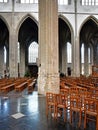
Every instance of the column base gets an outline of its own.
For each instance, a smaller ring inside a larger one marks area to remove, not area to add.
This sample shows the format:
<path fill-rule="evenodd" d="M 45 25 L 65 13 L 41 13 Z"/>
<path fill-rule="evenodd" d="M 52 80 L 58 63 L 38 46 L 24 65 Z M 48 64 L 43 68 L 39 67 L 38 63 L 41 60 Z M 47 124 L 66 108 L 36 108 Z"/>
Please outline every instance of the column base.
<path fill-rule="evenodd" d="M 59 93 L 60 87 L 60 82 L 58 81 L 60 81 L 59 77 L 59 73 L 55 73 L 57 74 L 51 74 L 43 75 L 39 75 L 38 80 L 38 93 L 40 94 L 44 94 L 45 96 L 46 92 L 48 92 Z"/>

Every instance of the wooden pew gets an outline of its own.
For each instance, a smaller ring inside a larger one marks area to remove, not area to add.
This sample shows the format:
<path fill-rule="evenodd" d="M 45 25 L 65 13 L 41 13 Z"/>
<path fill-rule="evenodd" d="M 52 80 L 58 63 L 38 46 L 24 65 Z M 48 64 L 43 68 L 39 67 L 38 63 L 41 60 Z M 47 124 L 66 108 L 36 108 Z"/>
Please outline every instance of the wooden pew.
<path fill-rule="evenodd" d="M 10 91 L 14 90 L 15 84 L 13 82 L 12 84 L 6 85 L 5 86 L 1 88 L 1 92 L 6 93 Z"/>
<path fill-rule="evenodd" d="M 32 93 L 34 89 L 34 84 L 35 86 L 36 79 L 34 79 L 33 82 L 31 82 L 28 86 L 28 93 Z"/>
<path fill-rule="evenodd" d="M 20 92 L 26 88 L 28 83 L 26 81 L 24 82 L 23 82 L 16 86 L 15 84 L 15 91 Z"/>

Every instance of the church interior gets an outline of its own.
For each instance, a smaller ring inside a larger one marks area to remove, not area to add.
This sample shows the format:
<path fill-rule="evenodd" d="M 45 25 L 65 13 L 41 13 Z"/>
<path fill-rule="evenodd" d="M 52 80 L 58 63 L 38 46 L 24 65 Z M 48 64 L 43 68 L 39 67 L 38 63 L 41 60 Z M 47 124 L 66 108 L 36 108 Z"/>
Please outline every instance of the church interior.
<path fill-rule="evenodd" d="M 0 0 L 0 130 L 43 130 L 78 130 L 82 129 L 89 130 L 98 130 L 98 44 L 98 0 Z"/>

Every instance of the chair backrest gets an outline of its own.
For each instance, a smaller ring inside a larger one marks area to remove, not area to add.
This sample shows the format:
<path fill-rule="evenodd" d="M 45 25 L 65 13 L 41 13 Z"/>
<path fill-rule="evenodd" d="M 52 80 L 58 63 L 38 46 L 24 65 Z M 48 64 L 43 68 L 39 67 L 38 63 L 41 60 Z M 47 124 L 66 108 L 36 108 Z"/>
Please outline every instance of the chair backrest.
<path fill-rule="evenodd" d="M 85 104 L 84 102 L 85 106 L 85 110 L 91 112 L 96 112 L 97 115 L 98 113 L 98 100 L 97 100 L 94 98 L 85 98 Z"/>
<path fill-rule="evenodd" d="M 69 90 L 65 89 L 60 89 L 60 94 L 66 94 L 64 95 L 68 94 L 67 95 L 69 94 Z"/>
<path fill-rule="evenodd" d="M 82 107 L 82 99 L 77 95 L 73 96 L 75 95 L 71 95 L 70 98 L 70 108 L 76 108 L 81 109 Z"/>
<path fill-rule="evenodd" d="M 57 104 L 63 105 L 67 105 L 67 99 L 68 101 L 67 94 L 57 94 Z"/>
<path fill-rule="evenodd" d="M 57 94 L 51 92 L 47 92 L 46 95 L 46 102 L 49 103 L 51 102 L 54 103 L 56 102 L 56 96 Z"/>
<path fill-rule="evenodd" d="M 77 86 L 73 87 L 71 87 L 69 91 L 70 95 L 78 95 L 79 94 Z"/>

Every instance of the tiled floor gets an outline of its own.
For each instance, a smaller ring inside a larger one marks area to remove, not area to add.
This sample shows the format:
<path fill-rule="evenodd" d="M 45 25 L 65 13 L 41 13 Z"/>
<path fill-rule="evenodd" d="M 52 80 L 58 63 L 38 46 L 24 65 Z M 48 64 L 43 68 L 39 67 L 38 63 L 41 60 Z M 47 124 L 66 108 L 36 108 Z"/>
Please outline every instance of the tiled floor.
<path fill-rule="evenodd" d="M 35 91 L 31 94 L 28 94 L 26 90 L 21 93 L 15 93 L 14 91 L 9 93 L 5 95 L 2 95 L 1 93 L 0 100 L 0 130 L 81 130 L 74 124 L 73 128 L 68 122 L 64 124 L 63 124 L 56 122 L 52 119 L 51 118 L 47 119 L 45 113 L 45 96 L 41 95 L 38 95 L 37 91 Z M 95 125 L 89 124 L 86 130 L 95 130 Z M 83 127 L 80 128 L 83 129 Z"/>

